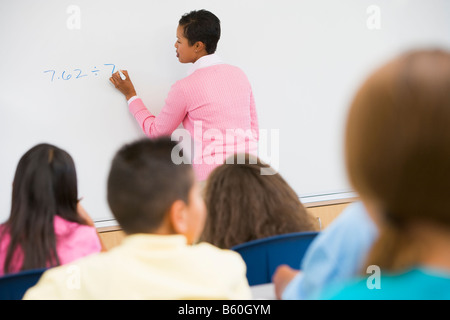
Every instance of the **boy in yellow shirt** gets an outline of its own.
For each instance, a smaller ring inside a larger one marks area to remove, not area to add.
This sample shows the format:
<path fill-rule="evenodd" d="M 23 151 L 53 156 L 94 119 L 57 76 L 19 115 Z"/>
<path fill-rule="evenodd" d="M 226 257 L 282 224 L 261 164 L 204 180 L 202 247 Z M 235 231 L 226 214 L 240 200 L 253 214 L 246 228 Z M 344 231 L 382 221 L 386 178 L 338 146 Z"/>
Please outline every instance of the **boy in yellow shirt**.
<path fill-rule="evenodd" d="M 170 157 L 176 144 L 168 138 L 160 138 L 155 140 L 145 139 L 125 146 L 115 155 L 108 178 L 108 200 L 112 213 L 127 235 L 122 244 L 109 251 L 86 257 L 67 265 L 53 268 L 44 273 L 37 285 L 27 291 L 23 299 L 202 299 L 251 299 L 251 293 L 246 277 L 245 263 L 237 253 L 229 250 L 222 250 L 206 243 L 195 244 L 202 231 L 206 216 L 206 209 L 191 165 L 185 164 L 175 165 Z"/>

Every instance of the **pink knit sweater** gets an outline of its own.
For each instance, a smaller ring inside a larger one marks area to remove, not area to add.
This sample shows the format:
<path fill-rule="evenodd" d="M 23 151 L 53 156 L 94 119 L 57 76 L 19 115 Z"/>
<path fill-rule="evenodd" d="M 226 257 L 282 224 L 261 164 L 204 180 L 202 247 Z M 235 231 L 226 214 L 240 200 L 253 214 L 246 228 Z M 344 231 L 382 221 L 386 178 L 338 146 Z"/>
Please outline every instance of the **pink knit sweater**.
<path fill-rule="evenodd" d="M 147 136 L 151 137 L 170 136 L 181 122 L 193 140 L 194 153 L 191 159 L 198 181 L 204 181 L 215 167 L 223 163 L 224 159 L 232 154 L 246 152 L 256 155 L 259 136 L 259 131 L 254 99 L 250 83 L 243 71 L 236 67 L 226 64 L 219 64 L 198 69 L 188 76 L 176 82 L 172 87 L 165 102 L 164 106 L 158 116 L 151 114 L 139 98 L 130 102 L 129 109 Z"/>

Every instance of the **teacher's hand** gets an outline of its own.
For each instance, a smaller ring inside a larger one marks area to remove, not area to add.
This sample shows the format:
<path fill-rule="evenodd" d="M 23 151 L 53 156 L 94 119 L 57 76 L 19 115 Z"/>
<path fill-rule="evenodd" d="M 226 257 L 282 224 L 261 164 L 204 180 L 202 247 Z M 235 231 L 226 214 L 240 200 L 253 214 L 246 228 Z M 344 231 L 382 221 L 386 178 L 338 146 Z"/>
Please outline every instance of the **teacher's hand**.
<path fill-rule="evenodd" d="M 136 96 L 136 92 L 134 87 L 126 70 L 122 70 L 122 73 L 125 75 L 126 79 L 124 80 L 120 77 L 119 72 L 114 73 L 110 78 L 111 83 L 113 83 L 116 88 L 123 94 L 124 94 L 128 101 L 131 97 Z"/>

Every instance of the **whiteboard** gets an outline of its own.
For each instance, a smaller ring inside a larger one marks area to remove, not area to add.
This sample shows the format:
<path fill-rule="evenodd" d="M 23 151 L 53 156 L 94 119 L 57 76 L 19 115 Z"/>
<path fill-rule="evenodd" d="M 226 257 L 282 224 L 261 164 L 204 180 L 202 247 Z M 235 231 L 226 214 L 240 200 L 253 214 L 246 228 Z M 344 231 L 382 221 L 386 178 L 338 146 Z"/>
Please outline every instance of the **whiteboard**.
<path fill-rule="evenodd" d="M 348 105 L 361 82 L 376 67 L 398 53 L 414 47 L 441 46 L 450 47 L 450 2 L 445 0 L 304 0 L 152 0 L 97 0 L 93 1 L 33 0 L 1 0 L 0 5 L 0 40 L 1 48 L 0 71 L 0 147 L 2 151 L 0 171 L 0 223 L 9 216 L 12 181 L 18 160 L 31 147 L 40 142 L 52 143 L 68 151 L 74 158 L 78 173 L 79 195 L 84 197 L 83 204 L 98 226 L 114 222 L 106 201 L 106 184 L 108 172 L 113 155 L 123 144 L 144 136 L 128 111 L 125 98 L 107 81 L 113 69 L 119 68 L 128 70 L 137 90 L 147 107 L 156 114 L 160 111 L 171 85 L 185 76 L 189 65 L 180 65 L 175 55 L 176 28 L 180 16 L 192 10 L 208 9 L 221 19 L 222 34 L 217 53 L 226 62 L 240 67 L 247 75 L 253 87 L 260 127 L 270 137 L 279 137 L 276 141 L 265 140 L 270 151 L 261 158 L 275 166 L 304 202 L 350 196 L 352 192 L 345 173 L 343 154 L 343 132 Z"/>

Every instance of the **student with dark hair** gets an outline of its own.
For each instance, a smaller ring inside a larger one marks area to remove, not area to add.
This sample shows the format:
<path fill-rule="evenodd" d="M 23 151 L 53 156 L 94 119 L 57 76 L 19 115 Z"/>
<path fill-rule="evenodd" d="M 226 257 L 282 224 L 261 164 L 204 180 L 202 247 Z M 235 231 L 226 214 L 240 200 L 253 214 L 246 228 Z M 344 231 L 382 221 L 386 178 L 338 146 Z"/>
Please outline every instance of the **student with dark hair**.
<path fill-rule="evenodd" d="M 11 213 L 6 223 L 0 225 L 0 275 L 18 272 L 33 269 L 46 268 L 68 263 L 87 255 L 99 252 L 101 248 L 101 243 L 92 221 L 80 204 L 78 198 L 76 170 L 72 157 L 65 151 L 55 146 L 47 144 L 39 144 L 27 151 L 21 158 L 17 167 L 13 183 L 12 194 Z"/>
<path fill-rule="evenodd" d="M 380 68 L 369 77 L 357 93 L 350 108 L 346 129 L 345 152 L 347 169 L 350 181 L 359 194 L 373 220 L 378 226 L 379 234 L 367 257 L 365 266 L 361 272 L 366 275 L 323 293 L 322 298 L 347 299 L 450 299 L 450 147 L 450 52 L 441 50 L 419 50 L 405 53 Z"/>
<path fill-rule="evenodd" d="M 199 181 L 205 181 L 210 172 L 216 167 L 221 164 L 226 157 L 235 153 L 248 153 L 257 154 L 257 144 L 259 137 L 259 130 L 254 98 L 251 86 L 244 72 L 237 67 L 226 64 L 215 53 L 221 33 L 220 20 L 211 12 L 204 10 L 190 12 L 182 16 L 177 29 L 177 40 L 175 44 L 177 59 L 182 63 L 193 63 L 188 76 L 178 81 L 172 86 L 161 112 L 156 116 L 149 111 L 138 96 L 127 71 L 123 71 L 127 78 L 123 81 L 117 72 L 109 79 L 120 92 L 124 94 L 128 102 L 130 111 L 148 137 L 169 136 L 182 123 L 184 127 L 190 134 L 194 141 L 194 150 L 191 161 Z M 227 131 L 233 131 L 235 135 L 234 139 L 215 139 L 213 149 L 208 133 L 214 132 L 226 137 Z"/>
<path fill-rule="evenodd" d="M 149 139 L 141 140 L 123 147 L 116 155 L 112 163 L 108 180 L 108 201 L 112 212 L 127 235 L 122 244 L 108 252 L 78 260 L 76 263 L 52 269 L 44 274 L 38 284 L 26 293 L 25 299 L 249 299 L 252 295 L 247 281 L 245 264 L 239 254 L 230 250 L 221 250 L 207 243 L 196 243 L 203 229 L 206 213 L 205 207 L 191 164 L 174 164 L 170 156 L 175 145 L 169 138 L 160 138 L 155 140 Z M 75 275 L 69 271 L 74 269 Z"/>
<path fill-rule="evenodd" d="M 268 165 L 263 163 L 259 158 L 247 154 L 243 156 L 237 154 L 232 157 L 233 161 L 229 161 L 215 169 L 208 178 L 205 191 L 205 200 L 208 212 L 206 223 L 201 239 L 222 248 L 229 248 L 249 241 L 282 234 L 305 231 L 314 231 L 318 229 L 317 222 L 306 210 L 297 195 L 279 173 L 265 175 L 261 174 L 261 170 L 274 170 Z"/>

